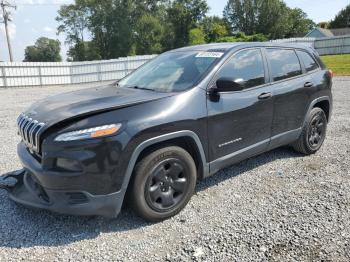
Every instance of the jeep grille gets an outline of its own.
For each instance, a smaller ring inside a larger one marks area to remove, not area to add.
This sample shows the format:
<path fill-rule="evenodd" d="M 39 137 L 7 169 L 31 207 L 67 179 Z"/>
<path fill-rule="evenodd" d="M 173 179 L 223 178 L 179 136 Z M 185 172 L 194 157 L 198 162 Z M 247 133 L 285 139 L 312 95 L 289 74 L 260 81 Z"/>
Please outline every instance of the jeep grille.
<path fill-rule="evenodd" d="M 23 141 L 28 148 L 38 153 L 40 152 L 40 138 L 41 132 L 45 124 L 31 118 L 22 113 L 18 118 L 17 121 L 19 135 L 20 135 Z"/>

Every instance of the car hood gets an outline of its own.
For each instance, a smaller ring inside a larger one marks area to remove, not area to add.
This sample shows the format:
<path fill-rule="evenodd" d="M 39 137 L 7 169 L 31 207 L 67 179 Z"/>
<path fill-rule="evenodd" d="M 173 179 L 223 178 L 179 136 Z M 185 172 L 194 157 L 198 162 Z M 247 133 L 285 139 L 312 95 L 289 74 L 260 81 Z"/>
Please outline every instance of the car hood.
<path fill-rule="evenodd" d="M 65 120 L 81 117 L 87 115 L 111 110 L 126 107 L 159 99 L 173 95 L 173 93 L 164 93 L 138 89 L 117 87 L 114 84 L 95 88 L 84 89 L 49 97 L 32 105 L 24 114 L 33 119 L 43 123 L 47 126 L 51 126 Z"/>

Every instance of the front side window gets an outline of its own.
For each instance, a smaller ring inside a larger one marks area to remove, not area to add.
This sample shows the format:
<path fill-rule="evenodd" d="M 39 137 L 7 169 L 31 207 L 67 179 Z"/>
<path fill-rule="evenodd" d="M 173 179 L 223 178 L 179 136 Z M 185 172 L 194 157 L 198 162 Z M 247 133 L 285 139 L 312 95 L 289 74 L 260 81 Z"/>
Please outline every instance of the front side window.
<path fill-rule="evenodd" d="M 294 50 L 284 49 L 270 48 L 266 50 L 268 59 L 270 63 L 271 68 L 271 72 L 273 79 L 273 81 L 277 81 L 287 79 L 296 76 L 301 75 L 302 71 L 299 60 Z"/>
<path fill-rule="evenodd" d="M 192 87 L 203 77 L 210 67 L 217 63 L 224 54 L 220 52 L 182 51 L 177 52 L 164 53 L 123 79 L 118 83 L 122 87 L 127 87 L 148 89 L 161 92 L 180 92 L 188 89 Z"/>
<path fill-rule="evenodd" d="M 309 72 L 317 69 L 318 68 L 318 64 L 317 63 L 307 52 L 298 50 L 297 52 L 300 58 L 303 62 L 305 66 L 306 71 Z"/>
<path fill-rule="evenodd" d="M 245 89 L 265 84 L 265 75 L 263 59 L 260 49 L 249 49 L 245 50 L 239 52 L 232 57 L 229 62 L 226 63 L 220 70 L 217 76 L 217 79 L 224 77 L 235 79 L 243 79 L 244 90 Z"/>

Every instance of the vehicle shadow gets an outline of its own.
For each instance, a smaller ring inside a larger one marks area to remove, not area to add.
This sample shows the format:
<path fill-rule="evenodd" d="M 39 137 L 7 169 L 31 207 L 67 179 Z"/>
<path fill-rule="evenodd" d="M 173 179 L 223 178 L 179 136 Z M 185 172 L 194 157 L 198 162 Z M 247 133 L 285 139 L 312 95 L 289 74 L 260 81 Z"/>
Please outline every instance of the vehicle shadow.
<path fill-rule="evenodd" d="M 295 151 L 289 146 L 284 146 L 259 155 L 240 162 L 236 164 L 221 170 L 212 176 L 200 182 L 197 186 L 197 193 L 211 187 L 217 185 L 226 180 L 243 174 L 247 172 L 271 162 L 275 161 L 279 159 L 283 159 L 303 157 L 304 155 Z M 276 173 L 280 171 L 276 169 Z"/>
<path fill-rule="evenodd" d="M 102 233 L 115 232 L 123 232 L 154 225 L 144 221 L 138 217 L 128 208 L 124 208 L 121 214 L 115 219 L 109 219 L 98 217 L 79 217 L 60 215 L 40 210 L 32 210 L 16 204 L 9 200 L 6 193 L 3 190 L 0 194 L 0 247 L 19 248 L 25 247 L 48 246 L 61 246 L 76 242 L 83 240 L 93 239 L 97 237 Z M 280 159 L 302 157 L 302 155 L 296 153 L 288 148 L 280 148 L 244 161 L 238 164 L 225 169 L 210 177 L 198 183 L 197 188 L 197 193 L 226 180 L 245 173 L 267 163 Z"/>

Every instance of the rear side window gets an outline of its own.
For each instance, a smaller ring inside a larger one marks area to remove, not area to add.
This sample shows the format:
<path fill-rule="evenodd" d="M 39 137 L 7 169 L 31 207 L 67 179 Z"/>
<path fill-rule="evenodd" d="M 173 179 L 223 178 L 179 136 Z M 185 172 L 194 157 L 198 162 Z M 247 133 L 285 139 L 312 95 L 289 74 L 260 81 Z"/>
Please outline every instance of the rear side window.
<path fill-rule="evenodd" d="M 243 79 L 244 83 L 244 89 L 245 89 L 265 84 L 265 76 L 264 65 L 262 55 L 260 49 L 247 49 L 249 50 L 244 50 L 237 53 L 233 56 L 229 62 L 224 65 L 217 75 L 217 79 L 223 77 L 227 77 L 237 79 Z"/>
<path fill-rule="evenodd" d="M 298 50 L 297 52 L 300 58 L 303 62 L 305 66 L 306 71 L 309 72 L 315 70 L 319 67 L 317 63 L 311 56 L 311 55 L 304 51 L 302 51 Z"/>
<path fill-rule="evenodd" d="M 267 50 L 267 56 L 270 62 L 273 80 L 273 81 L 277 81 L 287 79 L 296 76 L 301 75 L 302 71 L 299 60 L 294 50 L 272 48 Z"/>

